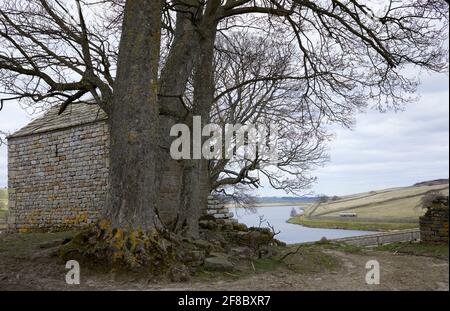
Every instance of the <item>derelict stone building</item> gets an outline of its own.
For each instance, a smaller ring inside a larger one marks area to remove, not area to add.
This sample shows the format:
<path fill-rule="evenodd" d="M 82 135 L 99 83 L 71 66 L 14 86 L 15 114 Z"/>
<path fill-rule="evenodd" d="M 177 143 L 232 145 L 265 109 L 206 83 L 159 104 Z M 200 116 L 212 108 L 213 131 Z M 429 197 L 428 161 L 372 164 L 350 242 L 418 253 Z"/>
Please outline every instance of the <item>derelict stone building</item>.
<path fill-rule="evenodd" d="M 78 104 L 71 106 L 58 116 L 59 106 L 52 107 L 43 115 L 8 137 L 8 178 L 9 208 L 8 227 L 10 231 L 20 232 L 58 230 L 84 226 L 96 221 L 101 215 L 107 195 L 109 160 L 109 131 L 106 114 L 96 105 Z M 179 200 L 177 191 L 181 182 L 178 172 L 181 164 L 176 161 L 165 161 L 164 176 L 160 189 L 159 216 L 164 223 L 169 224 L 177 217 Z M 203 214 L 208 214 L 223 220 L 231 220 L 232 214 L 210 197 L 208 211 L 206 205 Z"/>
<path fill-rule="evenodd" d="M 60 229 L 85 225 L 98 219 L 106 197 L 109 161 L 108 150 L 109 140 L 107 120 L 106 114 L 95 105 L 80 104 L 71 106 L 62 114 L 58 116 L 58 107 L 53 107 L 42 116 L 8 137 L 8 147 L 9 229 L 13 231 Z"/>

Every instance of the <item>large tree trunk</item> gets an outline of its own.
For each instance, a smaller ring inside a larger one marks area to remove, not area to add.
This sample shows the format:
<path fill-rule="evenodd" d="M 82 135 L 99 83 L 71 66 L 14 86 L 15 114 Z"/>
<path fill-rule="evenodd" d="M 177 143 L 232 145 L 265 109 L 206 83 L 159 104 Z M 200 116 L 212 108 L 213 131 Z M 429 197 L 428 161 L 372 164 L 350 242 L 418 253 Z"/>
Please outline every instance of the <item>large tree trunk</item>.
<path fill-rule="evenodd" d="M 210 7 L 206 9 L 205 18 L 202 25 L 198 31 L 199 47 L 199 52 L 196 56 L 193 82 L 194 84 L 194 95 L 193 116 L 201 116 L 202 124 L 202 128 L 209 123 L 211 105 L 213 101 L 214 93 L 214 45 L 215 41 L 217 24 L 214 17 L 216 7 Z M 182 195 L 180 217 L 178 224 L 178 230 L 181 230 L 192 236 L 198 235 L 198 221 L 203 209 L 207 207 L 207 198 L 210 191 L 209 184 L 209 162 L 201 156 L 202 159 L 194 159 L 189 161 L 185 161 L 184 165 L 181 195 Z M 202 146 L 204 141 L 206 139 L 202 139 Z M 212 1 L 213 4 L 218 1 Z"/>
<path fill-rule="evenodd" d="M 161 1 L 135 0 L 128 0 L 125 6 L 122 34 L 119 50 L 118 68 L 115 83 L 111 114 L 109 119 L 111 140 L 110 153 L 110 176 L 108 196 L 106 206 L 106 216 L 111 222 L 113 227 L 136 229 L 140 228 L 146 230 L 159 226 L 159 220 L 155 212 L 156 205 L 158 201 L 158 190 L 156 184 L 156 165 L 159 133 L 158 128 L 159 113 L 157 97 L 158 89 L 158 68 L 160 49 Z"/>
<path fill-rule="evenodd" d="M 184 167 L 184 162 L 171 159 L 170 146 L 174 138 L 170 136 L 170 129 L 175 124 L 188 122 L 187 118 L 189 114 L 187 108 L 183 105 L 182 98 L 185 93 L 188 80 L 192 73 L 194 55 L 198 52 L 198 47 L 196 34 L 190 13 L 184 12 L 178 12 L 174 40 L 168 56 L 164 65 L 161 71 L 160 82 L 159 100 L 160 110 L 160 132 L 161 136 L 160 145 L 158 156 L 158 171 L 164 172 L 163 176 L 158 185 L 160 195 L 159 206 L 159 210 L 162 221 L 172 229 L 176 227 L 180 212 L 182 185 L 182 178 Z M 195 6 L 192 9 L 195 14 Z"/>

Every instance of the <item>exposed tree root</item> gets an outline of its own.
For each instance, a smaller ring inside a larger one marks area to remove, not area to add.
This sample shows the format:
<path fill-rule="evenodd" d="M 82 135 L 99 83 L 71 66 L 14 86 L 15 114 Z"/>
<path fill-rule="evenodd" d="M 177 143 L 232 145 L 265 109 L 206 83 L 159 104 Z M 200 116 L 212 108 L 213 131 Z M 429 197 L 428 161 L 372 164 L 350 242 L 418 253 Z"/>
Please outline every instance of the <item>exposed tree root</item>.
<path fill-rule="evenodd" d="M 141 230 L 130 230 L 118 228 L 112 228 L 108 221 L 103 220 L 77 234 L 70 242 L 63 245 L 59 250 L 59 256 L 65 260 L 75 259 L 93 265 L 98 265 L 106 269 L 132 271 L 143 273 L 154 276 L 168 277 L 173 280 L 181 281 L 186 280 L 203 264 L 205 259 L 212 253 L 221 253 L 232 254 L 233 247 L 248 247 L 251 256 L 261 257 L 268 253 L 267 250 L 270 245 L 279 245 L 280 243 L 274 239 L 270 231 L 257 228 L 248 229 L 238 223 L 233 230 L 202 230 L 202 238 L 197 240 L 183 237 L 170 232 L 153 230 L 145 232 Z"/>
<path fill-rule="evenodd" d="M 102 220 L 95 225 L 81 232 L 77 235 L 68 243 L 62 246 L 59 251 L 59 256 L 66 260 L 75 259 L 83 261 L 87 261 L 92 264 L 101 264 L 110 269 L 121 270 L 141 271 L 146 272 L 152 275 L 168 275 L 172 274 L 174 269 L 184 273 L 190 267 L 194 267 L 200 264 L 206 254 L 206 250 L 193 243 L 169 232 L 133 230 L 120 229 L 111 227 L 108 221 Z"/>

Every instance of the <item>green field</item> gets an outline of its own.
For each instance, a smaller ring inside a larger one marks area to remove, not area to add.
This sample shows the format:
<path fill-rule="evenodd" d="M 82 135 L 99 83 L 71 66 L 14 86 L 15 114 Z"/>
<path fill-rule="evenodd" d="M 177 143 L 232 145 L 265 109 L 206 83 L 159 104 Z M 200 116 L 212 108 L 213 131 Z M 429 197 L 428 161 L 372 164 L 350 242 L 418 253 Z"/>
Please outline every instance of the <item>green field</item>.
<path fill-rule="evenodd" d="M 0 188 L 0 200 L 7 200 L 7 189 L 3 188 Z"/>
<path fill-rule="evenodd" d="M 294 224 L 298 224 L 307 227 L 319 228 L 338 229 L 358 230 L 367 231 L 385 231 L 396 230 L 413 229 L 418 227 L 417 223 L 399 222 L 379 222 L 357 221 L 353 221 L 333 219 L 308 219 L 304 217 L 300 216 L 301 217 L 294 217 L 288 220 L 288 222 Z"/>
<path fill-rule="evenodd" d="M 347 196 L 334 201 L 323 203 L 319 203 L 305 207 L 305 216 L 291 218 L 288 222 L 311 227 L 352 229 L 357 230 L 392 230 L 413 228 L 418 226 L 419 217 L 423 215 L 425 212 L 421 205 L 421 201 L 424 195 L 432 191 L 436 191 L 448 196 L 449 192 L 449 184 L 442 184 L 440 185 L 428 185 L 386 189 Z M 340 216 L 341 213 L 354 213 L 356 217 L 345 218 Z"/>
<path fill-rule="evenodd" d="M 7 189 L 0 189 L 0 220 L 5 218 L 7 206 L 8 206 L 8 196 Z M 1 228 L 1 223 L 0 225 L 0 230 Z"/>
<path fill-rule="evenodd" d="M 426 256 L 444 259 L 445 260 L 449 259 L 449 244 L 434 244 L 423 242 L 397 242 L 383 245 L 375 248 L 377 250 L 386 251 L 403 254 L 418 256 Z"/>

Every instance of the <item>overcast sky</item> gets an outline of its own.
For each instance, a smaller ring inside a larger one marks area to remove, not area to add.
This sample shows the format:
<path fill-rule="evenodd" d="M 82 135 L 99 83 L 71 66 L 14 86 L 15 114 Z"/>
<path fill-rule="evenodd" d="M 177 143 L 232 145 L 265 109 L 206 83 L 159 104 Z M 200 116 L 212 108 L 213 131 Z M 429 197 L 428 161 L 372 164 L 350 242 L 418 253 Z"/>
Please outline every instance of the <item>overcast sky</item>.
<path fill-rule="evenodd" d="M 422 74 L 419 92 L 420 98 L 418 102 L 409 104 L 404 112 L 394 112 L 382 113 L 372 111 L 356 116 L 357 123 L 353 130 L 339 129 L 335 130 L 335 139 L 329 146 L 329 153 L 331 160 L 322 168 L 316 170 L 314 175 L 318 177 L 318 181 L 313 189 L 316 194 L 342 195 L 400 186 L 407 186 L 422 181 L 440 178 L 449 178 L 449 79 L 447 74 Z M 265 187 L 258 192 L 262 195 L 284 195 L 280 192 Z"/>
<path fill-rule="evenodd" d="M 410 185 L 420 181 L 439 178 L 448 178 L 449 166 L 449 103 L 448 74 L 423 74 L 419 93 L 420 97 L 419 102 L 408 105 L 406 111 L 397 113 L 391 112 L 381 114 L 375 111 L 371 111 L 357 116 L 357 123 L 353 130 L 343 129 L 335 129 L 335 140 L 329 145 L 330 162 L 322 168 L 318 169 L 314 173 L 319 179 L 313 189 L 316 194 L 342 195 L 392 187 Z M 0 130 L 11 133 L 28 123 L 36 114 L 28 113 L 12 102 L 6 102 L 4 108 L 0 113 Z M 0 188 L 7 185 L 7 148 L 3 145 L 0 149 Z M 274 195 L 281 196 L 285 193 L 265 187 L 257 192 L 261 195 L 270 196 Z"/>

